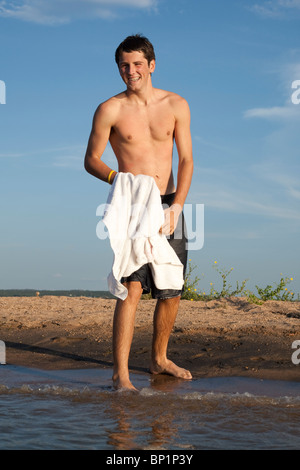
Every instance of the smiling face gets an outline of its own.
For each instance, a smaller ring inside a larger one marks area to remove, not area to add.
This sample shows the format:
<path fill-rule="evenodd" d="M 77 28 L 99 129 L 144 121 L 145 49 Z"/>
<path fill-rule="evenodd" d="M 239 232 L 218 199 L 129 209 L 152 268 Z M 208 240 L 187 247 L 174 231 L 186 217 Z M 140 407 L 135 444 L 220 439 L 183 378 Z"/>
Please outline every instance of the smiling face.
<path fill-rule="evenodd" d="M 141 90 L 149 84 L 149 80 L 151 84 L 151 74 L 155 68 L 155 60 L 148 62 L 143 53 L 139 51 L 134 51 L 130 52 L 122 52 L 119 62 L 119 71 L 122 78 L 127 87 L 128 90 L 136 91 Z"/>

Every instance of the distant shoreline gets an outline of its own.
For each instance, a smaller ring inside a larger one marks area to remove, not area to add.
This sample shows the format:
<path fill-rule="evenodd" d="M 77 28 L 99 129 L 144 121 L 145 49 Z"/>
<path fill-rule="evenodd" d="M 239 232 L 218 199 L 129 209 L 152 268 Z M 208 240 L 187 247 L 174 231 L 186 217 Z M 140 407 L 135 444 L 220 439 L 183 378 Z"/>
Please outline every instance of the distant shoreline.
<path fill-rule="evenodd" d="M 0 289 L 0 298 L 5 297 L 38 297 L 49 296 L 78 297 L 97 298 L 108 299 L 112 299 L 116 300 L 116 297 L 109 292 L 111 291 L 98 290 L 70 289 L 53 290 L 49 289 L 38 290 L 36 289 Z M 222 300 L 238 298 L 238 299 L 244 297 L 237 295 L 235 296 L 226 296 L 219 299 L 206 299 L 205 301 L 209 302 L 211 300 Z M 147 294 L 142 296 L 142 299 L 150 300 L 149 294 Z M 295 303 L 299 303 L 300 299 L 293 299 L 288 302 Z M 277 300 L 280 302 L 287 302 L 284 300 Z M 254 303 L 249 300 L 249 304 Z"/>
<path fill-rule="evenodd" d="M 108 291 L 104 291 L 100 290 L 99 291 L 78 289 L 53 290 L 23 289 L 0 289 L 0 297 L 31 297 L 51 295 L 56 296 L 79 297 L 87 297 L 108 299 L 112 299 L 116 298 Z"/>

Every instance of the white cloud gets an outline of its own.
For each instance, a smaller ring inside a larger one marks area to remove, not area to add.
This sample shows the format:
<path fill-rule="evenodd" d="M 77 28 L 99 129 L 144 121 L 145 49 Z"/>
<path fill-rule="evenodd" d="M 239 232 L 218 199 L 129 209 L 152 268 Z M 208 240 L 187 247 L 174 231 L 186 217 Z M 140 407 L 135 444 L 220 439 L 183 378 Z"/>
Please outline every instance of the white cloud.
<path fill-rule="evenodd" d="M 300 9 L 300 0 L 277 0 L 277 2 L 280 7 L 289 8 L 295 8 Z"/>
<path fill-rule="evenodd" d="M 271 71 L 272 74 L 276 74 L 276 78 L 282 91 L 282 95 L 283 105 L 270 107 L 262 107 L 249 109 L 244 112 L 244 118 L 258 118 L 287 121 L 296 120 L 300 118 L 300 65 L 298 61 L 297 63 L 281 64 Z"/>
<path fill-rule="evenodd" d="M 55 167 L 71 169 L 75 169 L 82 170 L 83 166 L 83 157 L 75 156 L 71 156 L 67 155 L 67 156 L 62 155 L 62 156 L 57 157 L 54 159 L 53 166 Z"/>
<path fill-rule="evenodd" d="M 291 106 L 274 107 L 266 108 L 256 108 L 250 109 L 244 112 L 244 117 L 249 118 L 254 118 L 277 119 L 292 119 L 300 117 L 300 110 L 294 105 L 293 107 Z"/>
<path fill-rule="evenodd" d="M 206 192 L 204 187 L 202 192 L 197 194 L 197 199 L 204 203 L 206 207 L 228 212 L 240 214 L 247 214 L 255 216 L 260 216 L 284 220 L 289 220 L 300 221 L 300 212 L 293 208 L 287 206 L 283 204 L 279 205 L 274 200 L 274 203 L 267 202 L 269 203 L 262 202 L 264 198 L 263 195 L 256 195 L 249 191 L 242 191 L 232 188 L 221 188 L 218 186 L 212 186 Z"/>
<path fill-rule="evenodd" d="M 83 145 L 75 145 L 73 146 L 68 146 L 49 149 L 45 150 L 39 153 L 48 153 L 52 154 L 51 163 L 50 163 L 52 167 L 70 169 L 83 171 L 84 159 L 85 152 L 87 147 Z M 109 143 L 105 149 L 101 158 L 105 163 L 112 166 L 117 165 L 117 161 L 114 153 Z"/>
<path fill-rule="evenodd" d="M 261 16 L 271 18 L 276 18 L 283 17 L 289 14 L 294 14 L 299 10 L 300 12 L 300 0 L 269 0 L 257 3 L 249 7 L 250 10 L 256 13 Z"/>
<path fill-rule="evenodd" d="M 50 25 L 67 23 L 75 19 L 88 18 L 108 18 L 117 16 L 117 8 L 123 8 L 148 9 L 155 7 L 157 0 L 53 0 L 47 2 L 44 0 L 28 0 L 14 1 L 0 0 L 0 16 L 13 18 L 25 21 Z"/>
<path fill-rule="evenodd" d="M 251 166 L 255 176 L 261 178 L 266 181 L 270 181 L 275 184 L 279 191 L 283 190 L 286 195 L 290 198 L 298 200 L 300 199 L 300 186 L 299 169 L 299 165 L 295 165 L 290 171 L 289 174 L 284 164 L 279 164 L 273 161 L 266 161 L 266 162 Z M 289 201 L 292 203 L 292 200 Z"/>
<path fill-rule="evenodd" d="M 0 154 L 0 158 L 17 158 L 25 156 L 27 154 L 21 153 L 2 153 L 4 154 Z"/>
<path fill-rule="evenodd" d="M 197 179 L 197 187 L 194 189 L 192 185 L 189 200 L 193 202 L 203 203 L 206 208 L 236 214 L 245 214 L 267 218 L 300 222 L 299 199 L 300 180 L 297 176 L 293 176 L 293 172 L 284 170 L 283 165 L 275 167 L 274 161 L 266 161 L 263 163 L 244 167 L 243 170 L 231 168 L 198 168 L 195 173 L 195 179 Z M 299 167 L 295 167 L 296 172 Z"/>
<path fill-rule="evenodd" d="M 237 191 L 229 188 L 227 191 L 221 190 L 217 193 L 217 187 L 215 193 L 206 194 L 205 205 L 219 210 L 223 210 L 235 213 L 246 214 L 267 217 L 300 221 L 300 214 L 297 210 L 281 205 L 281 207 L 274 203 L 264 203 L 251 193 Z"/>

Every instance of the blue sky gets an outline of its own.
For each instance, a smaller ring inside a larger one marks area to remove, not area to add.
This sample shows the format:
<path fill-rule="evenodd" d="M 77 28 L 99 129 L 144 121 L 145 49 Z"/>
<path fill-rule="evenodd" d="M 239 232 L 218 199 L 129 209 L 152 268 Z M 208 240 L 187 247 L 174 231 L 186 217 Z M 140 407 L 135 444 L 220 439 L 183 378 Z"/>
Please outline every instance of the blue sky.
<path fill-rule="evenodd" d="M 192 262 L 198 266 L 197 274 L 203 277 L 199 287 L 205 290 L 211 281 L 218 287 L 219 278 L 212 268 L 213 262 L 232 270 L 230 281 L 249 279 L 247 285 L 251 290 L 256 284 L 264 286 L 279 280 L 281 275 L 295 278 L 290 289 L 299 293 L 300 268 L 299 245 L 300 211 L 299 143 L 300 105 L 292 102 L 292 83 L 300 78 L 299 38 L 300 0 L 122 0 L 30 0 L 0 1 L 0 35 L 1 47 L 0 78 L 6 85 L 6 104 L 0 104 L 0 127 L 1 257 L 0 288 L 69 289 L 107 290 L 106 278 L 111 268 L 112 255 L 108 240 L 99 240 L 96 235 L 96 207 L 106 201 L 109 187 L 83 171 L 83 160 L 94 111 L 98 104 L 124 89 L 114 59 L 115 48 L 127 35 L 139 32 L 147 36 L 154 44 L 157 60 L 153 86 L 175 92 L 185 97 L 190 103 L 195 170 L 187 203 L 205 204 L 205 241 L 202 250 L 189 252 Z M 103 158 L 108 164 L 116 168 L 112 151 L 108 145 Z"/>

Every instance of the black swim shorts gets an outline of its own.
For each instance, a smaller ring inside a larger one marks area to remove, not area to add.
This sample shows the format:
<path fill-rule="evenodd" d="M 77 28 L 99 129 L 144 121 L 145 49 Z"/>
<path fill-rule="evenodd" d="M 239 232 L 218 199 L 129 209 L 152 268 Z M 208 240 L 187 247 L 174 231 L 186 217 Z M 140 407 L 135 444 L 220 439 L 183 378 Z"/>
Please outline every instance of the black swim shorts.
<path fill-rule="evenodd" d="M 183 291 L 183 287 L 181 290 L 167 289 L 161 290 L 156 288 L 153 279 L 149 263 L 140 268 L 129 276 L 121 278 L 121 283 L 136 281 L 140 282 L 143 289 L 143 294 L 151 293 L 152 299 L 164 299 L 176 297 L 181 295 Z M 179 218 L 178 224 L 173 234 L 167 237 L 169 243 L 172 247 L 183 265 L 183 272 L 185 277 L 185 275 L 187 260 L 187 242 L 186 231 L 183 212 Z M 160 197 L 164 210 L 167 206 L 171 206 L 175 197 L 175 193 L 165 195 Z"/>

